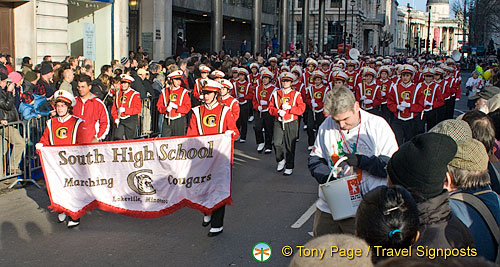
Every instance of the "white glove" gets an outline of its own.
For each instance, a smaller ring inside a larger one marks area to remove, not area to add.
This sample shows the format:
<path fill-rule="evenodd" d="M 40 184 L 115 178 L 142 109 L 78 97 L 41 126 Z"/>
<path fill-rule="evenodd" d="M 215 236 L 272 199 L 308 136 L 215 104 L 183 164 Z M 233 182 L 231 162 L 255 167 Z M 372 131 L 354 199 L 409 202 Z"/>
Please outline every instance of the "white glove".
<path fill-rule="evenodd" d="M 319 105 L 314 102 L 311 103 L 313 108 L 317 108 Z"/>
<path fill-rule="evenodd" d="M 397 105 L 397 109 L 401 111 L 402 113 L 405 109 L 405 107 L 401 105 Z"/>
<path fill-rule="evenodd" d="M 386 96 L 386 92 L 381 92 L 382 97 L 385 97 Z"/>
<path fill-rule="evenodd" d="M 373 100 L 367 99 L 366 99 L 363 101 L 365 105 L 368 105 L 373 103 Z"/>
<path fill-rule="evenodd" d="M 40 150 L 44 145 L 41 143 L 37 143 L 35 146 L 36 150 Z"/>
<path fill-rule="evenodd" d="M 125 112 L 125 108 L 124 107 L 120 107 L 119 109 L 120 113 L 124 113 Z"/>
<path fill-rule="evenodd" d="M 199 100 L 203 100 L 203 95 L 200 95 L 199 98 Z"/>
<path fill-rule="evenodd" d="M 241 93 L 239 95 L 240 98 L 243 98 L 245 95 Z"/>
<path fill-rule="evenodd" d="M 291 109 L 291 105 L 290 105 L 286 103 L 285 102 L 282 106 L 282 109 L 285 110 L 290 110 Z"/>
<path fill-rule="evenodd" d="M 258 111 L 261 112 L 262 110 L 262 106 L 259 105 L 258 107 Z"/>
<path fill-rule="evenodd" d="M 169 104 L 166 110 L 168 114 L 169 113 L 170 113 L 172 109 L 172 106 L 170 105 Z"/>
<path fill-rule="evenodd" d="M 268 102 L 264 100 L 260 100 L 260 105 L 264 106 L 268 105 Z"/>
<path fill-rule="evenodd" d="M 457 102 L 461 100 L 458 98 L 455 99 L 456 103 Z"/>
<path fill-rule="evenodd" d="M 364 101 L 366 98 L 366 96 L 361 96 L 360 101 Z"/>
<path fill-rule="evenodd" d="M 235 132 L 231 130 L 226 130 L 225 133 L 226 136 L 233 136 L 231 135 Z"/>
<path fill-rule="evenodd" d="M 116 119 L 115 122 L 115 123 L 118 127 L 119 123 L 119 119 Z"/>
<path fill-rule="evenodd" d="M 425 107 L 426 106 L 431 106 L 432 108 L 433 104 L 432 103 L 427 101 L 426 99 L 424 102 Z"/>
<path fill-rule="evenodd" d="M 401 101 L 401 106 L 406 107 L 404 108 L 408 108 L 412 105 L 410 103 L 403 101 L 402 103 Z"/>
<path fill-rule="evenodd" d="M 284 110 L 279 110 L 278 113 L 280 117 L 284 117 L 286 115 L 286 111 Z"/>

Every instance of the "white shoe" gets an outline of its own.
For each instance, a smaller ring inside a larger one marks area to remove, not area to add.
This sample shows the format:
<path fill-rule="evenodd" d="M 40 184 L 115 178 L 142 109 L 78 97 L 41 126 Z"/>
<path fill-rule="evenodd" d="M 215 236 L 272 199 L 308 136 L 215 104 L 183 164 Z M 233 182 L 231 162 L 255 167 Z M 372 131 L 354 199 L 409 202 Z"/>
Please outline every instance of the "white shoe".
<path fill-rule="evenodd" d="M 303 130 L 307 130 L 307 125 L 304 125 L 303 128 Z"/>
<path fill-rule="evenodd" d="M 314 146 L 308 146 L 307 150 L 308 148 L 308 151 L 312 151 L 313 147 Z"/>
<path fill-rule="evenodd" d="M 284 169 L 286 162 L 284 158 L 282 161 L 281 159 L 280 163 L 279 161 L 277 167 L 277 171 L 280 172 Z"/>
<path fill-rule="evenodd" d="M 69 220 L 67 226 L 68 228 L 72 228 L 77 226 L 81 223 L 80 222 L 78 219 L 77 221 Z"/>
<path fill-rule="evenodd" d="M 262 152 L 264 150 L 265 144 L 263 143 L 259 143 L 261 144 L 258 144 L 257 150 L 258 152 Z"/>
<path fill-rule="evenodd" d="M 264 153 L 265 151 L 265 154 L 271 153 L 273 151 L 270 149 L 265 149 Z"/>
<path fill-rule="evenodd" d="M 254 116 L 253 115 L 249 117 L 248 122 L 252 122 L 254 120 Z"/>
<path fill-rule="evenodd" d="M 293 170 L 294 169 L 285 169 L 284 173 L 282 173 L 286 176 L 288 176 L 292 174 Z"/>
<path fill-rule="evenodd" d="M 61 223 L 65 221 L 67 217 L 68 216 L 64 213 L 59 213 L 57 217 L 58 217 L 58 222 Z"/>
<path fill-rule="evenodd" d="M 239 142 L 242 143 L 246 143 L 246 140 L 244 139 L 240 139 Z"/>

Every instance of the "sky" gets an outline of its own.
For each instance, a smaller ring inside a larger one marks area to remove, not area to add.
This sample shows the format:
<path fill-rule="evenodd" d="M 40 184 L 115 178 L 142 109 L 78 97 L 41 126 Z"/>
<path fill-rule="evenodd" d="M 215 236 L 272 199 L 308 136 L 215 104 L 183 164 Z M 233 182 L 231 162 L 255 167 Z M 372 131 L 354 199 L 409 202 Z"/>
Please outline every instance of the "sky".
<path fill-rule="evenodd" d="M 399 6 L 407 6 L 408 1 L 409 2 L 411 7 L 414 8 L 416 8 L 418 10 L 425 11 L 427 1 L 425 0 L 397 0 L 399 4 Z"/>

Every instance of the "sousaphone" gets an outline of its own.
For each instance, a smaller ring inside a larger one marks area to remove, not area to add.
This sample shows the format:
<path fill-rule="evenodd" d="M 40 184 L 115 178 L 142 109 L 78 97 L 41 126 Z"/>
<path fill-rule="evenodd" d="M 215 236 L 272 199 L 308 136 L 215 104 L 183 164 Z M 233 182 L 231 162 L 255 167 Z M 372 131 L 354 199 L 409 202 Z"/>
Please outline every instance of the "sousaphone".
<path fill-rule="evenodd" d="M 357 60 L 359 58 L 360 54 L 360 52 L 355 48 L 353 48 L 349 50 L 349 57 L 353 60 Z"/>
<path fill-rule="evenodd" d="M 459 62 L 461 58 L 462 54 L 457 50 L 454 50 L 452 53 L 452 58 L 455 62 Z"/>

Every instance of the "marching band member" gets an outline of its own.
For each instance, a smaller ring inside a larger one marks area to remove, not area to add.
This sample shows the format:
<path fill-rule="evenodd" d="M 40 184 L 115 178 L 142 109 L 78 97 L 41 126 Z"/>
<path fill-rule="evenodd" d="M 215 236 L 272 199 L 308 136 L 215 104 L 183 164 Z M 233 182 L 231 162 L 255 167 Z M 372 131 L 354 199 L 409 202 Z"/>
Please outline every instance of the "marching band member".
<path fill-rule="evenodd" d="M 160 113 L 164 115 L 164 123 L 162 124 L 161 137 L 181 136 L 185 136 L 187 124 L 186 114 L 191 110 L 191 103 L 189 97 L 189 91 L 181 86 L 182 82 L 182 72 L 180 69 L 169 74 L 168 77 L 172 83 L 171 87 L 167 86 L 163 89 L 157 103 L 157 108 Z"/>
<path fill-rule="evenodd" d="M 83 120 L 82 129 L 84 137 L 83 143 L 92 143 L 102 141 L 104 140 L 109 132 L 110 125 L 108 112 L 104 103 L 95 95 L 91 92 L 92 82 L 89 76 L 85 75 L 81 75 L 78 80 L 78 91 L 80 95 L 75 99 L 76 103 L 73 109 L 75 115 Z"/>
<path fill-rule="evenodd" d="M 324 75 L 326 77 L 326 81 L 329 85 L 332 80 L 331 74 L 330 63 L 328 60 L 322 59 L 324 60 L 319 60 L 318 62 L 320 66 L 319 71 L 321 71 Z"/>
<path fill-rule="evenodd" d="M 115 140 L 130 140 L 135 138 L 137 134 L 138 124 L 138 115 L 141 111 L 141 103 L 140 94 L 129 86 L 134 80 L 131 76 L 124 74 L 121 79 L 121 87 L 116 94 L 114 104 L 111 113 L 117 128 L 115 132 Z"/>
<path fill-rule="evenodd" d="M 444 101 L 441 90 L 439 85 L 434 82 L 434 69 L 425 68 L 422 72 L 424 81 L 418 84 L 417 91 L 424 96 L 424 119 L 427 124 L 427 129 L 429 130 L 439 123 L 438 118 L 438 109 L 444 105 Z"/>
<path fill-rule="evenodd" d="M 389 91 L 392 87 L 392 81 L 389 77 L 391 76 L 391 70 L 390 66 L 385 65 L 380 68 L 378 74 L 377 84 L 379 85 L 382 102 L 380 108 L 380 115 L 385 118 L 388 123 L 390 123 L 393 114 L 392 113 L 387 107 L 387 103 L 388 93 Z"/>
<path fill-rule="evenodd" d="M 232 67 L 231 70 L 232 75 L 230 79 L 229 80 L 230 82 L 234 84 L 238 79 L 238 74 L 239 68 L 235 66 L 236 67 Z M 229 92 L 232 93 L 234 92 Z"/>
<path fill-rule="evenodd" d="M 268 68 L 273 74 L 273 75 L 275 78 L 276 79 L 272 81 L 272 83 L 276 84 L 276 80 L 278 78 L 279 74 L 279 72 L 277 64 L 277 59 L 276 57 L 272 57 L 268 59 L 270 66 Z"/>
<path fill-rule="evenodd" d="M 212 80 L 207 80 L 201 89 L 202 100 L 203 104 L 192 109 L 193 113 L 193 117 L 190 122 L 187 132 L 187 136 L 199 136 L 211 134 L 224 133 L 231 134 L 233 142 L 239 134 L 239 133 L 229 107 L 220 105 L 218 101 L 218 97 L 222 84 Z M 213 211 L 211 215 L 205 215 L 203 219 L 202 226 L 207 227 L 205 226 L 212 225 L 207 236 L 211 237 L 217 236 L 223 232 L 223 223 L 225 211 L 225 205 Z"/>
<path fill-rule="evenodd" d="M 250 66 L 251 73 L 249 75 L 249 79 L 253 90 L 259 86 L 261 78 L 261 74 L 259 74 L 259 65 L 256 63 L 251 63 Z"/>
<path fill-rule="evenodd" d="M 200 65 L 199 68 L 200 73 L 201 77 L 196 79 L 193 91 L 193 98 L 196 99 L 196 103 L 198 103 L 201 98 L 200 95 L 202 94 L 200 94 L 202 86 L 201 82 L 204 80 L 208 79 L 208 76 L 211 70 L 208 66 L 204 65 Z"/>
<path fill-rule="evenodd" d="M 252 100 L 253 96 L 250 83 L 247 78 L 249 72 L 244 68 L 240 68 L 238 73 L 238 77 L 239 77 L 234 86 L 234 93 L 239 102 L 240 108 L 240 115 L 237 121 L 237 126 L 241 134 L 240 143 L 246 143 L 247 128 L 247 124 L 249 117 L 249 111 L 250 101 Z"/>
<path fill-rule="evenodd" d="M 325 78 L 323 73 L 317 70 L 313 72 L 312 76 L 315 83 L 307 88 L 306 99 L 306 103 L 310 106 L 311 111 L 308 115 L 308 119 L 307 121 L 308 125 L 307 129 L 308 141 L 308 150 L 312 150 L 316 136 L 316 132 L 319 127 L 325 118 L 323 111 L 324 100 L 326 95 L 330 89 L 329 85 L 323 82 Z"/>
<path fill-rule="evenodd" d="M 215 70 L 209 75 L 211 75 L 213 80 L 217 82 L 219 82 L 220 79 L 224 79 L 225 77 L 225 73 L 219 70 Z"/>
<path fill-rule="evenodd" d="M 346 73 L 348 77 L 348 81 L 347 82 L 348 88 L 352 91 L 354 91 L 355 86 L 358 84 L 358 71 L 355 70 L 356 66 L 356 64 L 354 60 L 348 60 L 346 64 L 347 64 L 347 69 Z"/>
<path fill-rule="evenodd" d="M 73 115 L 73 108 L 76 104 L 76 100 L 70 92 L 62 90 L 54 92 L 55 100 L 55 106 L 56 116 L 46 122 L 47 126 L 40 140 L 36 145 L 36 149 L 39 150 L 44 146 L 63 145 L 80 144 L 85 141 L 84 136 L 82 133 L 83 129 L 83 120 Z M 78 226 L 80 223 L 80 219 L 74 219 L 70 217 L 67 223 L 67 228 L 72 228 Z M 58 222 L 61 223 L 65 221 L 68 216 L 62 212 L 58 214 Z"/>
<path fill-rule="evenodd" d="M 347 86 L 347 82 L 349 78 L 347 74 L 345 72 L 341 71 L 336 71 L 332 72 L 332 82 L 330 86 L 333 89 L 331 90 L 344 86 L 348 87 Z"/>
<path fill-rule="evenodd" d="M 401 145 L 417 134 L 418 127 L 420 118 L 420 114 L 423 110 L 422 101 L 417 100 L 417 97 L 423 94 L 418 94 L 416 90 L 416 85 L 411 81 L 416 70 L 413 66 L 407 64 L 402 66 L 401 71 L 401 79 L 399 83 L 393 84 L 392 88 L 389 92 L 387 103 L 388 108 L 395 116 L 391 122 L 391 126 L 395 134 L 398 145 Z"/>
<path fill-rule="evenodd" d="M 453 76 L 454 72 L 453 68 L 446 65 L 442 65 L 442 69 L 445 70 L 445 85 L 443 91 L 443 96 L 445 100 L 445 119 L 453 119 L 455 103 L 456 96 L 457 90 L 456 82 Z"/>
<path fill-rule="evenodd" d="M 269 107 L 269 113 L 276 118 L 274 122 L 273 140 L 277 163 L 277 171 L 280 172 L 285 168 L 284 175 L 291 175 L 294 167 L 294 160 L 298 126 L 298 116 L 302 115 L 305 109 L 305 105 L 299 92 L 295 91 L 291 88 L 291 84 L 296 78 L 291 72 L 285 72 L 280 75 L 280 77 L 282 88 L 273 92 L 272 95 Z M 285 151 L 282 150 L 284 146 Z"/>
<path fill-rule="evenodd" d="M 273 129 L 274 119 L 269 113 L 269 102 L 271 98 L 272 94 L 276 89 L 276 87 L 270 83 L 273 78 L 273 73 L 266 69 L 261 73 L 262 79 L 262 83 L 255 89 L 254 96 L 252 100 L 253 106 L 256 111 L 258 111 L 257 119 L 255 120 L 254 127 L 255 137 L 256 135 L 257 151 L 260 153 L 264 151 L 264 148 L 266 154 L 272 152 L 272 147 Z M 266 131 L 263 134 L 262 130 Z"/>
<path fill-rule="evenodd" d="M 221 104 L 230 108 L 231 112 L 232 115 L 235 122 L 238 120 L 240 113 L 240 109 L 239 105 L 238 100 L 231 96 L 230 92 L 234 91 L 233 84 L 229 80 L 225 79 L 220 79 L 219 82 L 222 86 L 220 90 L 220 104 Z"/>
<path fill-rule="evenodd" d="M 434 83 L 436 83 L 439 87 L 439 91 L 440 89 L 443 103 L 442 107 L 436 108 L 437 118 L 438 123 L 446 119 L 446 108 L 444 100 L 444 96 L 445 88 L 447 83 L 444 79 L 446 72 L 446 71 L 441 68 L 434 68 Z"/>
<path fill-rule="evenodd" d="M 313 84 L 314 84 L 313 77 L 313 73 L 316 69 L 318 65 L 318 63 L 317 61 L 313 59 L 308 59 L 310 60 L 306 61 L 306 69 L 304 72 L 303 76 L 304 84 L 306 87 L 307 88 Z"/>
<path fill-rule="evenodd" d="M 375 79 L 377 73 L 374 69 L 369 67 L 365 67 L 362 72 L 363 76 L 363 81 L 360 83 L 358 85 L 355 92 L 356 99 L 361 105 L 362 109 L 376 115 L 379 113 L 377 108 L 382 102 L 382 98 L 381 93 Z"/>
<path fill-rule="evenodd" d="M 471 77 L 467 80 L 466 85 L 468 100 L 467 105 L 469 109 L 469 110 L 473 110 L 475 107 L 475 99 L 470 99 L 475 96 L 481 91 L 484 86 L 484 80 L 479 77 L 479 73 L 477 71 L 473 71 Z"/>

